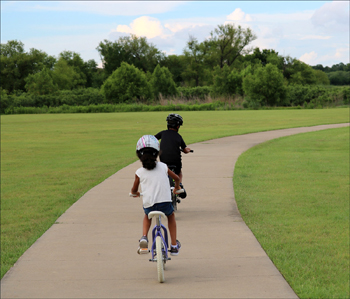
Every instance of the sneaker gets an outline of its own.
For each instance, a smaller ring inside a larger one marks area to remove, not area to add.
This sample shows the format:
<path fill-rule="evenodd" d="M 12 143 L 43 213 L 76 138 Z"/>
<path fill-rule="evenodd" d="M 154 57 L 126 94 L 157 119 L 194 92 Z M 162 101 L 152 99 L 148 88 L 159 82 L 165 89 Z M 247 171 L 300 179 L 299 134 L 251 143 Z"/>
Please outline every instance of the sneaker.
<path fill-rule="evenodd" d="M 186 198 L 187 194 L 186 191 L 183 186 L 181 182 L 180 185 L 181 189 L 185 190 L 184 191 L 183 193 L 178 194 L 178 198 L 179 197 L 183 199 Z"/>
<path fill-rule="evenodd" d="M 179 253 L 179 251 L 181 247 L 181 244 L 177 239 L 176 243 L 177 241 L 177 246 L 175 247 L 174 248 L 171 244 L 170 255 L 178 255 Z"/>
<path fill-rule="evenodd" d="M 140 240 L 139 241 L 139 247 L 137 251 L 138 254 L 141 254 L 148 253 L 148 240 L 146 236 L 142 236 Z"/>

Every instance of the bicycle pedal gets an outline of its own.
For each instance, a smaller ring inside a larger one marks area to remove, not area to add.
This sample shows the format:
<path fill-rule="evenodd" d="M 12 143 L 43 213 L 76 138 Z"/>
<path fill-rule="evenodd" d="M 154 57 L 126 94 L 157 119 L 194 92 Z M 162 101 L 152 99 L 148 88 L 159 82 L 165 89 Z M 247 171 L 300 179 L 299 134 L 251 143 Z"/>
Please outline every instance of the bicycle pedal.
<path fill-rule="evenodd" d="M 148 254 L 149 252 L 150 251 L 146 248 L 139 248 L 137 252 L 139 253 L 137 254 Z"/>
<path fill-rule="evenodd" d="M 181 200 L 179 199 L 175 200 L 178 202 L 176 203 L 181 203 Z"/>

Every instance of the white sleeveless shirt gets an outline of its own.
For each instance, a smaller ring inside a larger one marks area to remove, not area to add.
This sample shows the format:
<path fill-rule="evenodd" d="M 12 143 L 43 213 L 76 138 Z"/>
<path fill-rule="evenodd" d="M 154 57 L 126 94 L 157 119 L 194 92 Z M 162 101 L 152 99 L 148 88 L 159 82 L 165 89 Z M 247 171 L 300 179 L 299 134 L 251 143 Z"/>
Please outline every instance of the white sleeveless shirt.
<path fill-rule="evenodd" d="M 156 166 L 153 170 L 148 170 L 142 167 L 137 170 L 136 173 L 140 180 L 141 190 L 143 194 L 143 207 L 148 208 L 152 206 L 157 203 L 167 202 L 171 202 L 171 197 L 170 186 L 168 176 L 168 169 L 167 165 L 161 162 L 156 162 Z"/>

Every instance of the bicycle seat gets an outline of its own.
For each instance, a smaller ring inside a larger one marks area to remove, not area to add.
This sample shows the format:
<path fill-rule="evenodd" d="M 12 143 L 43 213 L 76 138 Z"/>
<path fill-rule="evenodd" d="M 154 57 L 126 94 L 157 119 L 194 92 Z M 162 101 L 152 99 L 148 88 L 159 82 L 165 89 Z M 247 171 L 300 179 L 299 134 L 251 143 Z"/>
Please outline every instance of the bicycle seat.
<path fill-rule="evenodd" d="M 166 218 L 166 216 L 163 212 L 159 211 L 153 211 L 148 214 L 148 218 L 150 219 L 156 216 L 160 216 L 164 218 Z"/>

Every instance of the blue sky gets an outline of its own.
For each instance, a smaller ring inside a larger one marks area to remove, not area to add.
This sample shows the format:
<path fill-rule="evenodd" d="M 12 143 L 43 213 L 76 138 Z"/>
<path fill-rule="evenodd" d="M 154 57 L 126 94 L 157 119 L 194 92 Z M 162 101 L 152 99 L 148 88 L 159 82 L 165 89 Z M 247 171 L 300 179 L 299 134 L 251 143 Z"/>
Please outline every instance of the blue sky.
<path fill-rule="evenodd" d="M 26 49 L 35 48 L 57 57 L 60 52 L 67 50 L 79 53 L 85 61 L 93 59 L 101 65 L 101 59 L 97 50 L 98 44 L 105 39 L 113 41 L 130 33 L 147 37 L 148 41 L 167 54 L 181 54 L 191 34 L 200 42 L 209 37 L 211 31 L 220 24 L 230 23 L 252 29 L 258 38 L 250 45 L 262 49 L 274 49 L 281 55 L 299 59 L 311 65 L 321 64 L 327 67 L 340 62 L 349 63 L 349 1 L 7 1 L 1 0 L 1 43 L 16 39 L 24 43 Z"/>

